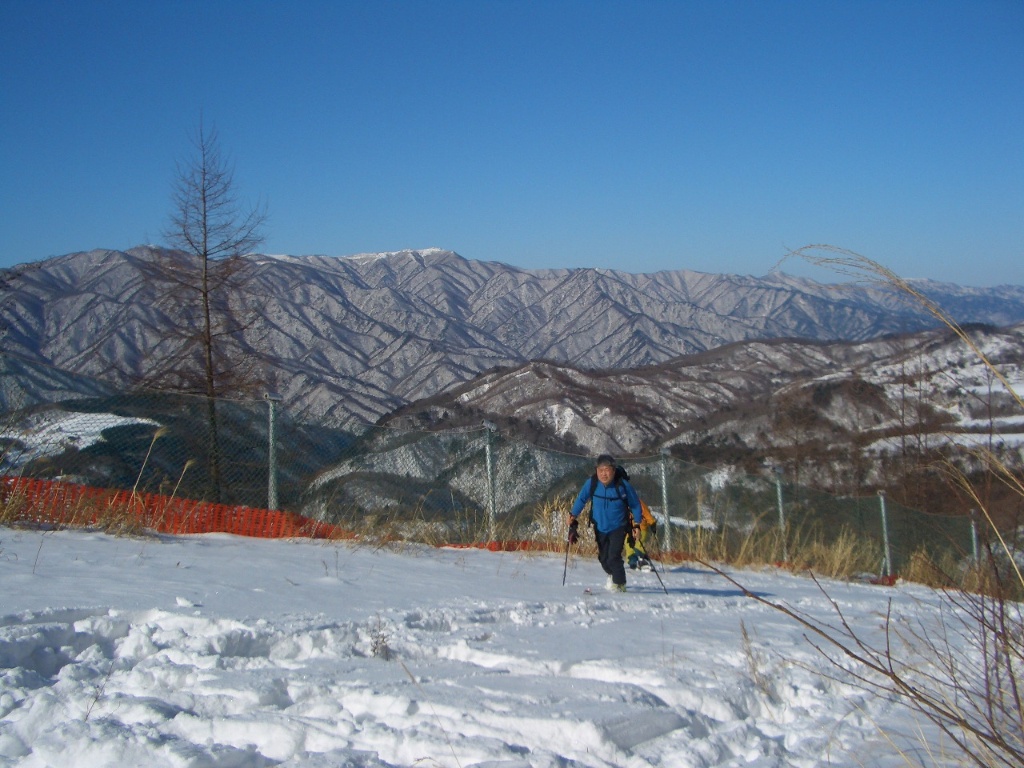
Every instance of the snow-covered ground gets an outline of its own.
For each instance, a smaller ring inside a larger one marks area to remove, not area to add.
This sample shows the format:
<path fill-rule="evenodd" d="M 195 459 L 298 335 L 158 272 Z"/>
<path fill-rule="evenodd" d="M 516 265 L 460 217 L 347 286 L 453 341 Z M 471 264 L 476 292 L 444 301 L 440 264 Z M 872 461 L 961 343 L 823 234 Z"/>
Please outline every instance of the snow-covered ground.
<path fill-rule="evenodd" d="M 813 672 L 826 668 L 793 621 L 743 595 L 724 578 L 691 564 L 664 570 L 665 594 L 653 573 L 632 575 L 628 594 L 607 594 L 599 567 L 592 559 L 572 559 L 564 587 L 561 556 L 410 547 L 401 552 L 323 542 L 258 540 L 219 535 L 172 538 L 115 538 L 93 532 L 0 530 L 0 766 L 143 766 L 153 768 L 451 766 L 485 768 L 597 766 L 886 766 L 939 765 L 944 743 L 935 731 L 895 703 Z M 826 589 L 852 623 L 869 636 L 878 632 L 890 597 L 896 617 L 930 622 L 939 599 L 927 589 L 827 582 Z M 734 573 L 749 590 L 827 619 L 830 603 L 811 579 L 774 571 Z"/>

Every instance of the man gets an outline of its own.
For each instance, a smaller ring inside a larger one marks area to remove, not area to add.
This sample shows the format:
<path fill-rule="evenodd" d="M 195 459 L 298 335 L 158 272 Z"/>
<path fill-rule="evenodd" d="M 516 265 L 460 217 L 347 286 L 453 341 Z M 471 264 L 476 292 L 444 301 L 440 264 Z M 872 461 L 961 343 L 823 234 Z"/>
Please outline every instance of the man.
<path fill-rule="evenodd" d="M 623 549 L 628 531 L 635 537 L 640 535 L 639 527 L 642 519 L 642 509 L 637 493 L 625 478 L 617 476 L 615 458 L 603 453 L 596 461 L 595 476 L 584 483 L 570 511 L 569 540 L 574 541 L 577 535 L 578 517 L 589 501 L 591 505 L 591 520 L 594 527 L 598 550 L 598 559 L 603 569 L 608 575 L 607 588 L 612 591 L 626 592 L 626 579 L 623 558 Z"/>

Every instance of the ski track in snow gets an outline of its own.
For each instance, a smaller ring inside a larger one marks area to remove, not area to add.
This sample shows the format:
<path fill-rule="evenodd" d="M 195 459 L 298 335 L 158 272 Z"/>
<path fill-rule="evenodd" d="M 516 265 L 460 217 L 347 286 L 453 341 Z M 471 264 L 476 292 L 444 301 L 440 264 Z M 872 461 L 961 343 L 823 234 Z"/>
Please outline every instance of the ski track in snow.
<path fill-rule="evenodd" d="M 596 766 L 905 766 L 889 740 L 919 753 L 923 726 L 892 703 L 811 671 L 829 668 L 807 644 L 794 622 L 760 605 L 714 574 L 690 565 L 664 570 L 665 595 L 654 574 L 631 574 L 629 594 L 582 591 L 605 580 L 595 561 L 573 558 L 566 587 L 561 586 L 562 557 L 410 547 L 400 553 L 322 543 L 249 540 L 225 535 L 142 539 L 114 538 L 87 532 L 0 531 L 0 766 L 146 766 L 151 768 L 453 766 L 489 768 Z M 888 598 L 918 618 L 935 602 L 927 590 L 829 582 L 829 594 L 867 633 L 878 628 Z M 826 599 L 810 579 L 772 571 L 740 573 L 739 579 L 754 591 L 808 611 L 828 611 Z M 740 622 L 753 643 L 745 651 Z"/>

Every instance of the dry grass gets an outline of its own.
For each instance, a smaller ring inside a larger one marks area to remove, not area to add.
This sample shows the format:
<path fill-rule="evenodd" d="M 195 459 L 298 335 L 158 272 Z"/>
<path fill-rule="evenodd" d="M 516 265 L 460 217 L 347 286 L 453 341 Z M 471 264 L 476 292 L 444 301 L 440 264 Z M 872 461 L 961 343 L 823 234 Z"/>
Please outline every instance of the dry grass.
<path fill-rule="evenodd" d="M 880 547 L 875 543 L 858 536 L 848 529 L 843 529 L 837 537 L 827 543 L 820 540 L 811 539 L 794 548 L 788 566 L 795 571 L 810 571 L 829 578 L 848 579 L 863 573 L 875 573 L 882 556 Z"/>
<path fill-rule="evenodd" d="M 370 513 L 350 505 L 350 507 L 332 509 L 331 523 L 344 533 L 343 537 L 355 545 L 379 548 L 399 549 L 412 544 L 438 546 L 480 543 L 491 540 L 490 521 L 488 515 L 478 510 L 462 510 L 450 519 L 441 519 L 426 514 L 422 506 L 412 508 L 395 506 Z M 517 532 L 515 522 L 510 520 L 496 522 L 494 539 L 499 541 L 514 538 Z"/>
<path fill-rule="evenodd" d="M 17 492 L 13 492 L 0 497 L 0 526 L 9 527 L 13 527 L 20 523 L 23 518 L 27 504 L 23 493 Z"/>
<path fill-rule="evenodd" d="M 794 572 L 810 571 L 830 578 L 851 578 L 866 572 L 875 572 L 881 560 L 880 546 L 871 541 L 865 540 L 846 528 L 827 540 L 820 532 L 781 530 L 766 518 L 743 530 L 725 526 L 713 527 L 709 526 L 675 527 L 672 538 L 678 548 L 674 553 L 662 553 L 656 543 L 649 547 L 649 555 L 669 563 L 687 560 L 727 563 L 739 567 L 782 566 Z M 556 550 L 565 546 L 568 505 L 562 500 L 553 500 L 536 507 L 533 529 L 549 549 Z M 593 556 L 596 552 L 593 536 L 586 524 L 581 523 L 579 548 L 573 548 L 574 553 Z M 783 561 L 783 552 L 789 557 Z"/>
<path fill-rule="evenodd" d="M 901 576 L 909 581 L 940 589 L 954 588 L 958 586 L 955 576 L 958 570 L 957 564 L 951 554 L 945 553 L 937 559 L 927 549 L 918 549 L 911 554 L 907 563 L 901 571 Z"/>
<path fill-rule="evenodd" d="M 5 496 L 0 502 L 0 525 L 7 527 L 43 527 L 55 529 L 70 528 L 84 528 L 101 531 L 116 536 L 140 536 L 146 533 L 136 503 L 118 503 L 112 498 L 81 498 L 71 505 L 51 510 L 41 510 L 29 502 L 22 492 L 14 492 Z"/>
<path fill-rule="evenodd" d="M 909 562 L 901 572 L 901 578 L 938 589 L 964 592 L 980 596 L 1017 602 L 1024 600 L 1024 585 L 1015 579 L 1015 565 L 997 556 L 992 552 L 986 552 L 977 563 L 970 559 L 960 559 L 948 551 L 937 557 L 923 548 L 910 555 Z"/>

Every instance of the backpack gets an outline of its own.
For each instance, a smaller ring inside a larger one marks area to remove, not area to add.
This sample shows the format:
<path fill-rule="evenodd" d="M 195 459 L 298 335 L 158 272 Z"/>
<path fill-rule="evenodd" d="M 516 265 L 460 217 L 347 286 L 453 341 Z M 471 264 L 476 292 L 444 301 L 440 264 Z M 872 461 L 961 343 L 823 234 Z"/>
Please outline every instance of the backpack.
<path fill-rule="evenodd" d="M 656 528 L 657 524 L 657 521 L 646 502 L 641 497 L 640 502 L 642 513 L 642 517 L 640 526 L 642 530 L 653 527 Z"/>

